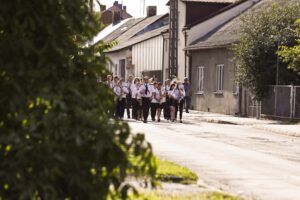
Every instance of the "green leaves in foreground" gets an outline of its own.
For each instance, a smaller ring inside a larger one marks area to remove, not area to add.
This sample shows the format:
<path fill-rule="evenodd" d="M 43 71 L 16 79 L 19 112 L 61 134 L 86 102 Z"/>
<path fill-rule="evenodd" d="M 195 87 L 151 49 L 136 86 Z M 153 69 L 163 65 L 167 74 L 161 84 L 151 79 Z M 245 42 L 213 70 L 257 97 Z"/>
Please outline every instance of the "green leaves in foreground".
<path fill-rule="evenodd" d="M 125 198 L 130 186 L 124 182 L 130 171 L 134 170 L 137 174 L 154 177 L 155 171 L 155 164 L 150 144 L 146 142 L 142 135 L 132 135 L 127 124 L 113 120 L 112 116 L 114 105 L 112 92 L 104 86 L 97 83 L 97 78 L 106 74 L 103 52 L 108 44 L 100 44 L 94 48 L 85 46 L 103 27 L 91 12 L 87 1 L 81 0 L 66 1 L 62 0 L 27 1 L 1 1 L 0 12 L 0 183 L 0 199 L 41 199 L 46 200 L 69 199 L 88 200 L 114 198 Z M 140 162 L 134 166 L 129 160 L 129 155 L 133 152 L 135 157 L 140 158 Z"/>

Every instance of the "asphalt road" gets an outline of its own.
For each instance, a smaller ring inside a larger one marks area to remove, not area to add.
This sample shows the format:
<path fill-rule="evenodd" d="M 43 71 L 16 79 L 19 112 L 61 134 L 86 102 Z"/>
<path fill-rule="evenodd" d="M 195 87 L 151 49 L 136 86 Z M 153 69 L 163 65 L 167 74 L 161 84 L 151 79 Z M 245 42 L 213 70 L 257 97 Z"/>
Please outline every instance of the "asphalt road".
<path fill-rule="evenodd" d="M 150 122 L 146 124 L 139 122 L 128 122 L 134 133 L 141 132 L 145 133 L 147 140 L 152 143 L 155 154 L 159 157 L 167 159 L 187 167 L 196 172 L 202 181 L 211 186 L 222 189 L 230 193 L 242 195 L 248 199 L 277 200 L 300 200 L 300 139 L 283 135 L 268 132 L 256 129 L 250 126 L 227 125 L 207 123 L 191 123 L 183 124 L 162 122 L 164 123 L 156 123 Z"/>

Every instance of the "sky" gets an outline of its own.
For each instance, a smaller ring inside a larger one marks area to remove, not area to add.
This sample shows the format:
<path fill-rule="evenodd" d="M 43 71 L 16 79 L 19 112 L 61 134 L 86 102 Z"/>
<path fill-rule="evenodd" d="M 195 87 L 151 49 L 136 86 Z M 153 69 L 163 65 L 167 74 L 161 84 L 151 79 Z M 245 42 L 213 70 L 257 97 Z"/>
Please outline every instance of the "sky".
<path fill-rule="evenodd" d="M 127 12 L 133 16 L 135 17 L 139 17 L 142 16 L 141 1 L 142 0 L 123 0 L 123 5 L 126 5 L 127 7 Z M 168 0 L 145 0 L 146 7 L 147 6 L 157 6 L 157 14 L 164 14 L 168 12 L 168 6 L 166 6 L 166 2 L 167 4 Z M 99 0 L 101 4 L 103 4 L 107 6 L 107 8 L 111 7 L 113 4 L 115 0 Z M 122 0 L 118 0 L 119 2 L 120 4 Z"/>

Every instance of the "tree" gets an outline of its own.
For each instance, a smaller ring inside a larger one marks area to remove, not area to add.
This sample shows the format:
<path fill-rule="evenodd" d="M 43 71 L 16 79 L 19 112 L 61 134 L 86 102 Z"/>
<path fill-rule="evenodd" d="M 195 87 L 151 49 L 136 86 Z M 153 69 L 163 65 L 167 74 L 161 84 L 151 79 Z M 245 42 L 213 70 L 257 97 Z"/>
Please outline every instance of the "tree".
<path fill-rule="evenodd" d="M 299 1 L 284 1 L 263 1 L 242 17 L 240 37 L 240 41 L 233 49 L 235 56 L 235 60 L 238 66 L 237 77 L 238 82 L 252 91 L 257 100 L 261 100 L 265 94 L 265 86 L 273 84 L 284 84 L 299 83 L 300 80 L 298 75 L 288 68 L 286 64 L 279 60 L 276 53 L 280 44 L 291 44 L 295 43 L 294 33 L 291 27 L 297 16 L 300 16 L 300 5 Z M 279 78 L 277 83 L 277 73 Z"/>
<path fill-rule="evenodd" d="M 289 64 L 289 68 L 300 74 L 300 35 L 300 19 L 298 19 L 295 23 L 296 28 L 295 33 L 297 40 L 297 44 L 293 46 L 284 46 L 286 45 L 281 46 L 279 52 L 278 50 L 278 55 L 282 57 L 284 62 L 288 63 Z"/>
<path fill-rule="evenodd" d="M 106 57 L 102 54 L 108 44 L 100 44 L 94 47 L 86 47 L 87 42 L 91 40 L 100 30 L 102 26 L 96 18 L 90 11 L 87 0 L 46 0 L 42 1 L 2 1 L 0 8 L 0 157 L 0 199 L 90 199 L 125 198 L 130 186 L 124 182 L 128 175 L 144 175 L 153 178 L 155 173 L 155 163 L 150 144 L 146 142 L 143 135 L 139 134 L 135 135 L 131 134 L 128 124 L 112 119 L 114 104 L 112 92 L 105 86 L 97 83 L 97 77 L 106 73 L 105 66 Z"/>

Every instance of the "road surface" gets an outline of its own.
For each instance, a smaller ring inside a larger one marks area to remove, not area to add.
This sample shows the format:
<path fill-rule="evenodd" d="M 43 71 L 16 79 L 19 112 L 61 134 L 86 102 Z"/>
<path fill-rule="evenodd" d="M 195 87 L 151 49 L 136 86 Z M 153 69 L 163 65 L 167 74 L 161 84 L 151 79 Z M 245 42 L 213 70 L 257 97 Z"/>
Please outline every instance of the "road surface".
<path fill-rule="evenodd" d="M 187 167 L 196 172 L 202 181 L 211 186 L 217 187 L 234 194 L 239 194 L 249 199 L 264 200 L 300 200 L 300 139 L 298 138 L 272 133 L 256 129 L 250 126 L 229 125 L 206 123 L 186 123 L 184 124 L 164 122 L 160 123 L 150 122 L 146 124 L 139 122 L 130 121 L 129 124 L 134 133 L 141 132 L 145 133 L 147 140 L 152 143 L 154 151 L 157 156 L 177 163 Z"/>

